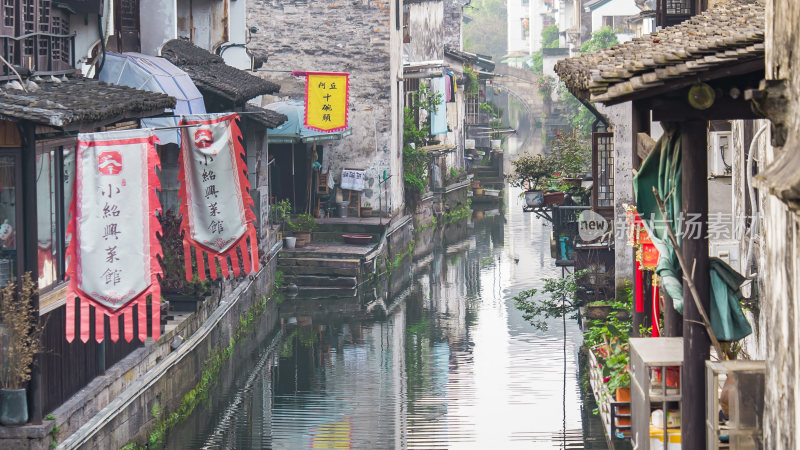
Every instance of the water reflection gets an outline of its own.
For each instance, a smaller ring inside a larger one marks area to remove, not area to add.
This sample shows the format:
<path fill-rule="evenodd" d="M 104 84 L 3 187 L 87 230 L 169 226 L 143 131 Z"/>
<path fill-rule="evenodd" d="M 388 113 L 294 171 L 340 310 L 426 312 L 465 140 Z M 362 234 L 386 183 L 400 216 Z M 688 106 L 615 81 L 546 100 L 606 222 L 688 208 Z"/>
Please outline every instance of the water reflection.
<path fill-rule="evenodd" d="M 195 413 L 206 419 L 189 421 L 191 429 L 173 432 L 169 447 L 246 448 L 370 448 L 605 448 L 601 427 L 580 393 L 578 375 L 578 349 L 582 340 L 577 324 L 554 319 L 545 333 L 531 327 L 514 307 L 512 297 L 520 291 L 543 285 L 542 278 L 560 275 L 549 256 L 549 227 L 531 214 L 523 214 L 513 192 L 503 214 L 477 216 L 463 233 L 445 233 L 449 238 L 401 271 L 412 276 L 393 294 L 369 293 L 368 298 L 299 300 L 281 304 L 281 316 L 297 324 L 284 327 L 283 333 L 239 365 L 237 375 L 206 410 Z M 379 300 L 383 308 L 368 309 Z"/>

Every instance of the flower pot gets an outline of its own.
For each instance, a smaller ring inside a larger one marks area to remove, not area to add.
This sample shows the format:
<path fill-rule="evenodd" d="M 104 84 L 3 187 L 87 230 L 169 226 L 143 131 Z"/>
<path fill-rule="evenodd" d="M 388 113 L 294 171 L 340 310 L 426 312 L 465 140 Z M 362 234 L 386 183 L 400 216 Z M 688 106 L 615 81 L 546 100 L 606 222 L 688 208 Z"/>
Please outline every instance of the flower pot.
<path fill-rule="evenodd" d="M 360 210 L 360 215 L 363 217 L 370 217 L 372 214 L 372 207 L 361 207 Z"/>
<path fill-rule="evenodd" d="M 480 181 L 478 180 L 472 180 L 470 183 L 471 188 L 479 188 L 480 186 Z"/>
<path fill-rule="evenodd" d="M 26 423 L 28 419 L 28 415 L 26 393 L 26 389 L 0 389 L 0 424 L 5 426 L 22 425 Z"/>
<path fill-rule="evenodd" d="M 293 233 L 295 240 L 295 246 L 299 248 L 303 247 L 311 242 L 311 231 L 296 231 Z"/>
<path fill-rule="evenodd" d="M 535 190 L 533 191 L 526 191 L 524 194 L 527 207 L 539 207 L 544 205 L 544 197 L 542 191 Z"/>
<path fill-rule="evenodd" d="M 545 193 L 543 195 L 544 205 L 549 206 L 563 205 L 565 201 L 566 196 L 565 192 L 558 191 Z"/>
<path fill-rule="evenodd" d="M 296 245 L 296 237 L 291 237 L 287 236 L 283 238 L 283 243 L 285 248 L 290 249 L 294 249 Z"/>
<path fill-rule="evenodd" d="M 484 191 L 484 189 L 479 187 L 477 188 L 473 188 L 473 194 L 476 195 L 480 196 L 483 195 Z"/>
<path fill-rule="evenodd" d="M 630 397 L 630 388 L 628 387 L 621 387 L 616 389 L 616 395 L 615 397 L 617 402 L 630 402 L 631 398 Z"/>

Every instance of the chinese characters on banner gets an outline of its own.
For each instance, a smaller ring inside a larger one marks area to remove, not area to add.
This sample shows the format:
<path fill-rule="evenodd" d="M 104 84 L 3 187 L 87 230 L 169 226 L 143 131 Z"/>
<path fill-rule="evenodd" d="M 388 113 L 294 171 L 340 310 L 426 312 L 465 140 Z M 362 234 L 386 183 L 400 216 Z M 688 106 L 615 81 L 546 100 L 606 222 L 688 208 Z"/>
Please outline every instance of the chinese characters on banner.
<path fill-rule="evenodd" d="M 156 341 L 160 334 L 160 286 L 157 276 L 162 274 L 157 258 L 161 253 L 161 246 L 155 235 L 162 232 L 156 216 L 161 207 L 155 190 L 161 188 L 155 170 L 159 160 L 154 146 L 157 140 L 152 130 L 141 129 L 115 132 L 79 134 L 70 218 L 67 232 L 69 241 L 67 253 L 69 280 L 66 305 L 66 340 L 72 342 L 75 336 L 76 297 L 80 308 L 80 339 L 86 343 L 90 337 L 90 305 L 95 307 L 95 339 L 100 343 L 104 338 L 104 316 L 109 316 L 111 340 L 115 342 L 119 339 L 119 316 L 123 317 L 125 340 L 129 342 L 133 339 L 133 308 L 138 305 L 138 337 L 142 342 L 148 337 L 147 298 L 151 294 L 151 335 Z"/>
<path fill-rule="evenodd" d="M 236 122 L 237 114 L 185 115 L 181 122 L 181 148 L 179 160 L 179 199 L 182 218 L 181 227 L 184 234 L 184 250 L 186 278 L 191 281 L 193 277 L 191 249 L 195 249 L 198 278 L 206 280 L 206 264 L 203 255 L 207 257 L 210 276 L 216 280 L 218 267 L 226 279 L 229 273 L 227 258 L 230 257 L 234 276 L 240 276 L 240 262 L 246 274 L 257 272 L 259 267 L 257 243 L 254 222 L 253 202 L 249 192 L 250 186 L 246 176 L 246 165 L 241 133 Z"/>
<path fill-rule="evenodd" d="M 304 125 L 310 129 L 323 132 L 332 132 L 346 130 L 348 123 L 349 77 L 347 73 L 306 72 L 305 121 Z"/>

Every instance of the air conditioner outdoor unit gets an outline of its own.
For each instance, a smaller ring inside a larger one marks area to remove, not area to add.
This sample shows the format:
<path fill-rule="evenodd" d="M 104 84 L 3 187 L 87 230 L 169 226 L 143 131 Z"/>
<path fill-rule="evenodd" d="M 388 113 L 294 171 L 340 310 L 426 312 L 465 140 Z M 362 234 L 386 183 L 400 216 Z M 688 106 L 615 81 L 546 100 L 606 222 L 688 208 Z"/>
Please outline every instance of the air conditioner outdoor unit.
<path fill-rule="evenodd" d="M 732 163 L 731 140 L 731 134 L 728 130 L 724 132 L 713 132 L 709 133 L 709 168 L 711 176 L 730 176 Z"/>

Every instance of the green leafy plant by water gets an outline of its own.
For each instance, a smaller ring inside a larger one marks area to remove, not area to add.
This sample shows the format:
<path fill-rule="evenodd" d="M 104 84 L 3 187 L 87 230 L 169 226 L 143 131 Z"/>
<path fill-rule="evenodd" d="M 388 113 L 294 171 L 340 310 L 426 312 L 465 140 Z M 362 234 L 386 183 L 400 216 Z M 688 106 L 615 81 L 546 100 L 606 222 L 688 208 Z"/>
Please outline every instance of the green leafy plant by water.
<path fill-rule="evenodd" d="M 586 270 L 579 270 L 560 278 L 544 278 L 544 287 L 540 289 L 532 289 L 521 292 L 513 298 L 516 306 L 523 314 L 523 318 L 536 328 L 543 331 L 548 329 L 547 319 L 560 318 L 565 315 L 572 319 L 577 319 L 577 315 L 580 304 L 577 296 L 579 280 L 585 275 Z M 547 295 L 543 297 L 536 295 L 540 292 Z"/>
<path fill-rule="evenodd" d="M 160 405 L 154 404 L 151 413 L 158 421 L 148 435 L 146 447 L 134 442 L 129 443 L 122 448 L 126 450 L 133 450 L 147 448 L 161 448 L 168 432 L 178 424 L 190 416 L 195 409 L 202 401 L 206 400 L 210 391 L 218 383 L 220 371 L 233 354 L 237 345 L 252 333 L 256 322 L 266 310 L 269 300 L 265 295 L 239 317 L 238 324 L 226 348 L 216 348 L 204 362 L 200 380 L 191 390 L 184 395 L 175 411 L 168 413 L 162 409 Z"/>

